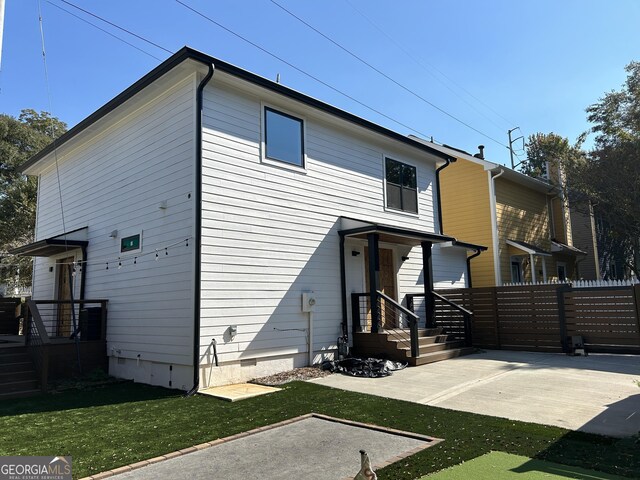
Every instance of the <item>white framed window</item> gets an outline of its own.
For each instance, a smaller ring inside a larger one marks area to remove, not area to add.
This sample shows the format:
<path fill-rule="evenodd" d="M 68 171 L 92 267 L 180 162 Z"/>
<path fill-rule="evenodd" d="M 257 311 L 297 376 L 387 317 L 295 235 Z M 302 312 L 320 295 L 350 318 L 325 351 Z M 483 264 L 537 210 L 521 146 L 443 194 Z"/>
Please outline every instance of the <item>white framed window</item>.
<path fill-rule="evenodd" d="M 407 164 L 389 157 L 385 157 L 385 196 L 386 208 L 389 209 L 418 215 L 417 170 L 415 166 Z"/>
<path fill-rule="evenodd" d="M 263 106 L 263 162 L 268 163 L 286 165 L 297 167 L 305 169 L 305 128 L 303 119 L 268 106 Z"/>

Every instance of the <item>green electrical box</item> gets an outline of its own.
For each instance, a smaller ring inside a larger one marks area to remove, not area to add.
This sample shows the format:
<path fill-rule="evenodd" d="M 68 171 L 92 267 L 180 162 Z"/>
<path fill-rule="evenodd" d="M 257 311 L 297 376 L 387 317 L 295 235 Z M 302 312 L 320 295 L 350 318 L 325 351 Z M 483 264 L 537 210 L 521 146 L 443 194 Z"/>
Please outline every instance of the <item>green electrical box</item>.
<path fill-rule="evenodd" d="M 136 234 L 131 236 L 125 237 L 121 239 L 121 247 L 120 251 L 123 253 L 140 249 L 140 234 Z"/>

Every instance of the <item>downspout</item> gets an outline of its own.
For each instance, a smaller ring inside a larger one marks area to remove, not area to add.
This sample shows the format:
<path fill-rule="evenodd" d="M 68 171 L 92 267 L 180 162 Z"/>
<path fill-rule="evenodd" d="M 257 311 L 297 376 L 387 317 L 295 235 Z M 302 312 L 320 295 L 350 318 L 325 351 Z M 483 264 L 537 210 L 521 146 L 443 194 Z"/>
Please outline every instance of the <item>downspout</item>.
<path fill-rule="evenodd" d="M 471 260 L 476 257 L 480 255 L 483 251 L 480 249 L 475 249 L 475 253 L 470 256 L 468 256 L 466 260 L 467 274 L 467 288 L 472 288 L 471 267 Z"/>
<path fill-rule="evenodd" d="M 489 177 L 489 190 L 491 213 L 491 220 L 493 243 L 494 272 L 496 285 L 501 286 L 502 284 L 499 253 L 499 243 L 497 225 L 497 212 L 495 186 L 495 180 L 499 177 L 504 174 L 504 169 L 500 168 L 500 172 L 496 175 L 492 175 L 492 171 L 488 171 Z"/>
<path fill-rule="evenodd" d="M 199 370 L 200 328 L 201 294 L 201 257 L 202 209 L 202 129 L 203 103 L 203 92 L 205 87 L 212 77 L 214 73 L 214 64 L 208 64 L 208 72 L 197 87 L 196 98 L 196 134 L 195 145 L 196 149 L 195 162 L 195 190 L 194 194 L 195 214 L 194 251 L 195 264 L 194 267 L 194 325 L 193 348 L 193 386 L 186 395 L 192 395 L 198 392 L 200 379 Z"/>
<path fill-rule="evenodd" d="M 442 211 L 441 201 L 440 178 L 440 171 L 447 167 L 457 159 L 453 158 L 445 158 L 445 164 L 437 168 L 435 173 L 435 177 L 437 193 L 438 220 L 439 226 L 439 232 L 442 236 L 443 232 L 443 228 Z"/>

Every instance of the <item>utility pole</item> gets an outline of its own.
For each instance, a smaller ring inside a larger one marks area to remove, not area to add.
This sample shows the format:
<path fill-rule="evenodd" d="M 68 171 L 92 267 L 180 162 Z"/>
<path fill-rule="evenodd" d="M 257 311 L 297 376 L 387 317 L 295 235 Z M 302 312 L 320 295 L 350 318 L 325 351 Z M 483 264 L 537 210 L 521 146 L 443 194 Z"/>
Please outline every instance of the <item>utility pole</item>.
<path fill-rule="evenodd" d="M 2 50 L 3 36 L 4 24 L 5 4 L 5 0 L 0 0 L 0 71 L 1 69 Z"/>
<path fill-rule="evenodd" d="M 514 139 L 512 139 L 512 132 L 519 129 L 519 127 L 515 127 L 512 129 L 508 130 L 509 143 L 508 146 L 510 154 L 511 166 L 512 169 L 515 169 L 515 166 L 517 166 L 514 162 L 514 154 L 513 143 L 514 143 L 520 139 L 522 139 L 525 137 L 521 136 L 520 136 Z"/>

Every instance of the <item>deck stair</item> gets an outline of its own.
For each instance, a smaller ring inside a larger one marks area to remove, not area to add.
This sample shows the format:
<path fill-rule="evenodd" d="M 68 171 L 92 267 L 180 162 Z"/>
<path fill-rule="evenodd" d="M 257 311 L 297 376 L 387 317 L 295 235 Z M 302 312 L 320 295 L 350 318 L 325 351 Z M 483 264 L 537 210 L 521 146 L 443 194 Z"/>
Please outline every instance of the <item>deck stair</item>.
<path fill-rule="evenodd" d="M 19 398 L 38 394 L 41 393 L 38 374 L 26 347 L 21 345 L 15 346 L 5 346 L 0 349 L 0 400 L 10 398 Z"/>
<path fill-rule="evenodd" d="M 408 363 L 413 366 L 431 363 L 472 353 L 474 349 L 466 346 L 464 341 L 454 339 L 445 333 L 439 328 L 419 329 L 419 341 L 420 355 L 415 358 L 411 357 L 410 344 L 410 334 L 408 329 L 386 329 L 379 333 L 354 333 L 354 343 L 357 347 L 355 353 L 362 356 L 382 357 L 397 361 Z"/>

